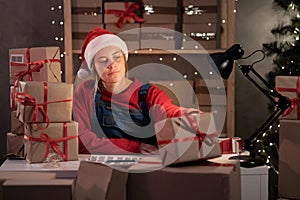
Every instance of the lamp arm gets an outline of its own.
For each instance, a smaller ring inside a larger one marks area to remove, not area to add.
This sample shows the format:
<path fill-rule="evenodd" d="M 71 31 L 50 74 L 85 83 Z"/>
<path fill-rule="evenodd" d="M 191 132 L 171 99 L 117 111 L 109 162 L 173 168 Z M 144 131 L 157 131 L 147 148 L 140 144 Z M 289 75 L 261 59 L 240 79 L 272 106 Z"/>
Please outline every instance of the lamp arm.
<path fill-rule="evenodd" d="M 252 65 L 238 65 L 242 72 L 246 77 L 249 80 L 271 101 L 274 106 L 275 104 L 275 109 L 274 111 L 264 123 L 256 130 L 254 134 L 252 134 L 249 138 L 245 139 L 245 150 L 249 150 L 250 154 L 254 155 L 254 143 L 272 124 L 282 115 L 285 110 L 291 106 L 291 102 L 289 98 L 284 96 L 277 92 L 275 88 L 270 85 L 266 80 L 262 78 L 253 67 Z M 265 89 L 256 82 L 249 74 L 250 72 L 254 74 L 267 88 L 268 90 Z M 277 100 L 273 99 L 277 97 Z"/>

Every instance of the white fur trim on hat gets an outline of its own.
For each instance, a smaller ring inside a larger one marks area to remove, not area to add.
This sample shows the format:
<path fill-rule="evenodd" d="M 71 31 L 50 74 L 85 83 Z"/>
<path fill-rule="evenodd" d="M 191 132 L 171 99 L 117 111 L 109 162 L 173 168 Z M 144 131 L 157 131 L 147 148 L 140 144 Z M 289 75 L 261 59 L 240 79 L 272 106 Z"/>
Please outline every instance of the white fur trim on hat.
<path fill-rule="evenodd" d="M 87 78 L 89 75 L 89 71 L 86 69 L 82 68 L 78 70 L 77 74 L 78 78 L 83 79 Z"/>
<path fill-rule="evenodd" d="M 126 43 L 119 37 L 113 34 L 105 34 L 95 38 L 91 41 L 88 44 L 85 50 L 84 54 L 85 60 L 89 69 L 91 70 L 93 59 L 96 53 L 100 50 L 106 47 L 110 46 L 114 46 L 119 47 L 121 51 L 125 54 L 126 60 L 128 59 L 128 51 Z"/>

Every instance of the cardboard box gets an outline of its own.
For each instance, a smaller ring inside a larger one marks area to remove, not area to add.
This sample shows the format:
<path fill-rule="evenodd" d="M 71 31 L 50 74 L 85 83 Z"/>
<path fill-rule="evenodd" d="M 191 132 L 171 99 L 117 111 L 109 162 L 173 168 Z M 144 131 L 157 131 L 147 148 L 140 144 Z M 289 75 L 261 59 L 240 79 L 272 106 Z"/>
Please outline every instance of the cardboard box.
<path fill-rule="evenodd" d="M 45 127 L 45 124 L 25 124 L 25 132 L 26 134 L 24 138 L 25 150 L 26 160 L 30 163 L 36 163 L 43 162 L 46 160 L 50 153 L 54 153 L 58 155 L 60 159 L 65 161 L 70 160 L 78 160 L 78 132 L 77 123 L 73 122 L 68 123 L 50 123 L 48 128 L 40 130 L 39 126 Z"/>
<path fill-rule="evenodd" d="M 160 121 L 155 124 L 156 137 L 158 143 L 159 151 L 162 156 L 163 163 L 166 167 L 166 165 L 198 160 L 203 159 L 207 159 L 208 155 L 212 157 L 216 157 L 221 155 L 220 147 L 217 140 L 219 136 L 219 131 L 217 131 L 214 119 L 214 113 L 206 113 L 204 114 L 198 114 L 185 116 L 174 118 L 169 118 L 165 120 Z M 214 150 L 213 155 L 208 153 Z M 218 149 L 214 149 L 215 145 Z"/>
<path fill-rule="evenodd" d="M 17 111 L 12 111 L 11 114 L 11 131 L 13 134 L 20 135 L 24 135 L 24 125 L 17 117 Z"/>
<path fill-rule="evenodd" d="M 83 160 L 80 164 L 78 172 L 76 185 L 75 190 L 75 199 L 78 200 L 87 200 L 85 199 L 94 200 L 102 199 L 105 200 L 112 200 L 117 199 L 119 200 L 126 199 L 126 185 L 128 174 L 127 172 L 117 170 L 103 164 L 84 161 Z"/>
<path fill-rule="evenodd" d="M 2 185 L 2 192 L 3 200 L 8 200 L 31 199 L 38 199 L 49 200 L 53 199 L 60 200 L 73 200 L 74 198 L 73 194 L 74 190 L 74 180 L 70 179 L 52 179 L 50 180 L 6 180 Z"/>
<path fill-rule="evenodd" d="M 24 135 L 18 135 L 11 133 L 7 133 L 7 155 L 11 154 L 16 156 L 23 157 L 24 157 Z"/>
<path fill-rule="evenodd" d="M 299 188 L 300 180 L 300 160 L 295 158 L 295 155 L 300 155 L 300 139 L 299 135 L 300 125 L 300 120 L 280 120 L 279 139 L 279 169 L 278 182 L 278 186 L 279 192 L 278 190 L 279 197 L 293 199 L 300 199 L 300 192 Z"/>
<path fill-rule="evenodd" d="M 146 23 L 141 25 L 141 49 L 157 49 L 170 50 L 174 50 L 176 46 L 176 40 L 175 35 L 176 33 L 175 28 L 175 24 L 150 24 Z"/>
<path fill-rule="evenodd" d="M 143 14 L 144 20 L 144 24 L 150 23 L 167 24 L 176 24 L 177 22 L 178 15 L 177 10 L 177 1 L 167 0 L 163 1 L 153 0 L 144 0 L 144 16 Z"/>
<path fill-rule="evenodd" d="M 191 23 L 195 24 L 202 23 L 217 23 L 217 18 L 219 9 L 216 0 L 203 0 L 199 1 L 195 0 L 183 0 L 183 12 L 184 10 L 183 17 L 183 23 Z"/>
<path fill-rule="evenodd" d="M 70 122 L 72 119 L 72 108 L 73 88 L 73 84 L 63 83 L 50 83 L 33 81 L 31 82 L 25 82 L 21 81 L 19 84 L 19 91 L 27 94 L 31 96 L 33 102 L 29 103 L 27 98 L 23 95 L 16 95 L 20 97 L 17 104 L 17 109 L 20 121 L 26 123 L 47 122 L 49 119 L 49 122 Z M 36 117 L 35 110 L 37 108 L 38 113 Z"/>
<path fill-rule="evenodd" d="M 56 174 L 51 172 L 33 172 L 9 171 L 0 171 L 0 179 L 3 180 L 23 180 L 49 180 L 54 179 L 56 178 Z"/>
<path fill-rule="evenodd" d="M 40 66 L 41 67 L 37 71 L 31 72 L 31 78 L 29 74 L 25 75 L 21 80 L 26 81 L 30 80 L 37 81 L 57 82 L 61 82 L 61 70 L 60 55 L 60 51 L 59 47 L 35 47 L 31 48 L 27 48 L 11 49 L 9 50 L 10 66 L 10 84 L 13 85 L 18 78 L 16 75 L 17 73 L 28 70 L 27 64 L 31 63 L 30 65 L 30 69 Z M 49 63 L 46 59 L 50 60 Z"/>
<path fill-rule="evenodd" d="M 204 106 L 212 106 L 210 105 L 219 106 L 225 106 L 227 105 L 226 94 L 226 84 L 222 81 L 219 79 L 208 79 L 206 80 L 202 79 L 198 79 L 196 80 L 195 81 L 195 91 L 199 105 Z"/>
<path fill-rule="evenodd" d="M 46 180 L 55 179 L 56 177 L 55 173 L 45 172 L 22 172 L 4 171 L 0 171 L 0 200 L 8 199 L 9 198 L 4 198 L 3 187 L 2 185 L 8 180 L 20 180 L 24 181 L 31 180 Z"/>
<path fill-rule="evenodd" d="M 198 50 L 205 49 L 216 49 L 218 44 L 217 43 L 217 38 L 219 33 L 217 31 L 217 24 L 215 23 L 205 23 L 194 25 L 196 24 L 188 24 L 186 23 L 182 25 L 182 32 L 184 36 L 182 42 L 182 49 L 187 50 L 191 50 L 200 49 Z"/>
<path fill-rule="evenodd" d="M 177 81 L 148 81 L 152 84 L 163 90 L 170 99 L 172 99 L 173 104 L 182 106 L 183 107 L 195 107 L 199 104 L 196 101 L 196 97 L 194 91 L 193 85 L 194 81 L 183 80 L 179 80 Z"/>
<path fill-rule="evenodd" d="M 12 110 L 15 110 L 17 105 L 16 104 L 15 95 L 18 91 L 18 87 L 16 86 L 10 86 L 10 108 L 12 108 Z"/>
<path fill-rule="evenodd" d="M 275 81 L 275 86 L 277 91 L 284 96 L 288 97 L 292 102 L 292 106 L 284 112 L 284 114 L 280 117 L 283 119 L 300 119 L 300 111 L 298 107 L 299 102 L 300 100 L 298 99 L 300 95 L 300 94 L 297 94 L 297 89 L 300 89 L 300 76 L 276 76 Z"/>
<path fill-rule="evenodd" d="M 226 160 L 218 159 L 213 159 L 208 162 L 198 162 L 175 166 L 170 167 L 166 167 L 162 169 L 146 173 L 130 173 L 127 182 L 127 199 L 133 200 L 137 200 L 144 199 L 142 200 L 165 199 L 179 200 L 186 199 L 201 199 L 218 200 L 222 199 L 227 200 L 241 200 L 241 185 L 239 161 L 233 160 Z"/>

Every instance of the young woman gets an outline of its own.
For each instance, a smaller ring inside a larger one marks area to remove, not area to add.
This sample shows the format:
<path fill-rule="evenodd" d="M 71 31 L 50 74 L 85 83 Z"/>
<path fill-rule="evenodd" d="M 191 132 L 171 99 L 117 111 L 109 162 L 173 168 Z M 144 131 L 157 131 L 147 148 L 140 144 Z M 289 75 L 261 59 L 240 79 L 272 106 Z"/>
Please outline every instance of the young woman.
<path fill-rule="evenodd" d="M 145 84 L 136 79 L 131 79 L 127 78 L 126 74 L 128 70 L 127 62 L 128 56 L 128 50 L 124 41 L 117 36 L 101 28 L 96 28 L 88 34 L 82 48 L 82 53 L 83 63 L 82 67 L 78 72 L 78 77 L 82 79 L 87 76 L 92 77 L 90 80 L 84 81 L 77 87 L 75 91 L 73 104 L 74 120 L 78 122 L 79 128 L 79 153 L 102 153 L 107 154 L 148 153 L 157 150 L 157 146 L 154 129 L 154 123 L 166 118 L 180 116 L 184 113 L 192 110 L 183 108 L 172 104 L 172 102 L 163 91 L 153 85 Z"/>

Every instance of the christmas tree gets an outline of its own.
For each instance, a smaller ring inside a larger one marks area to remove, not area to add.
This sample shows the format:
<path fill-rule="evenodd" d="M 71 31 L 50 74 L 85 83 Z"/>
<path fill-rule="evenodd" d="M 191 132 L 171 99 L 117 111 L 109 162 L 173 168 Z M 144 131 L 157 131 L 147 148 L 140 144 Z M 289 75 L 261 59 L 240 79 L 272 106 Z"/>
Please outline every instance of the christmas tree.
<path fill-rule="evenodd" d="M 273 57 L 273 66 L 270 72 L 266 75 L 269 83 L 274 87 L 275 85 L 275 77 L 280 75 L 291 76 L 300 76 L 300 58 L 299 54 L 300 50 L 300 0 L 274 0 L 274 4 L 276 9 L 283 11 L 284 16 L 282 22 L 280 22 L 278 26 L 272 29 L 271 32 L 275 39 L 269 43 L 263 44 L 263 49 L 266 54 L 266 56 Z M 264 158 L 267 164 L 274 169 L 274 171 L 278 173 L 278 162 L 279 124 L 278 119 L 268 130 L 261 134 L 261 137 L 257 139 L 255 144 L 255 148 L 259 155 Z M 270 110 L 274 110 L 274 106 L 270 106 Z"/>
<path fill-rule="evenodd" d="M 300 7 L 300 0 L 273 0 L 277 8 L 283 10 L 287 20 L 282 22 L 276 27 L 271 30 L 271 34 L 272 33 L 276 40 L 272 42 L 263 45 L 264 50 L 267 56 L 274 56 L 273 62 L 274 66 L 272 70 L 267 75 L 269 81 L 274 87 L 275 81 L 275 76 L 282 75 L 291 75 L 295 76 L 300 75 L 300 58 L 299 54 L 300 50 L 300 13 L 299 15 Z"/>

